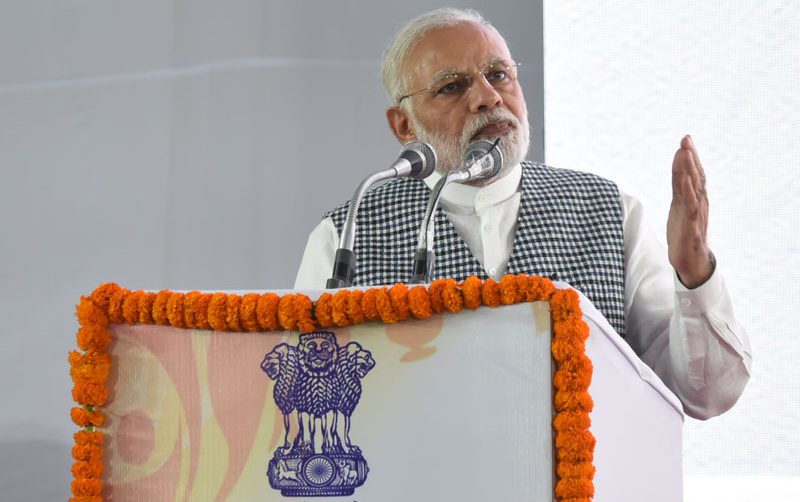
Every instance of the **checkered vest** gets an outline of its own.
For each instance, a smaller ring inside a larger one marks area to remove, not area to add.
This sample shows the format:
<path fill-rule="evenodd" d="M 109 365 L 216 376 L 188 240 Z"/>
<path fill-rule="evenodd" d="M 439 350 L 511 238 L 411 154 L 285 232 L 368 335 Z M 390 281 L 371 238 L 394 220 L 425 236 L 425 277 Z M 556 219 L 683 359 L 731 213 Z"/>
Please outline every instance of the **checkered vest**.
<path fill-rule="evenodd" d="M 624 259 L 621 210 L 619 193 L 615 184 L 595 175 L 523 162 L 521 199 L 515 238 L 507 268 L 509 274 L 527 273 L 567 282 L 587 296 L 620 334 L 624 336 Z M 357 218 L 357 230 L 354 246 L 357 262 L 353 285 L 381 285 L 410 281 L 419 227 L 427 206 L 430 191 L 423 181 L 400 177 L 366 194 L 362 201 Z M 472 275 L 485 279 L 487 275 L 439 206 L 434 217 L 435 231 L 434 251 L 436 255 L 432 280 L 449 277 L 461 281 Z M 327 214 L 341 233 L 349 205 L 345 203 Z"/>

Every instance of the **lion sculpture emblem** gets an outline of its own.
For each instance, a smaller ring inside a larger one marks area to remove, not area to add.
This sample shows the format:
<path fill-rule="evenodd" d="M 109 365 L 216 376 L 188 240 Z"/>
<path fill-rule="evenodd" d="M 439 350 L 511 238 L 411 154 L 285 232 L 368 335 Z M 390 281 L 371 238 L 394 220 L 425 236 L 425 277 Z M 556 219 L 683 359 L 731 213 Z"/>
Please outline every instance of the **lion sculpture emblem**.
<path fill-rule="evenodd" d="M 345 496 L 353 494 L 356 487 L 363 485 L 369 470 L 360 448 L 352 443 L 350 436 L 351 417 L 362 395 L 361 380 L 376 366 L 372 354 L 355 341 L 341 348 L 333 332 L 319 331 L 300 335 L 298 346 L 280 343 L 264 357 L 260 367 L 273 382 L 273 398 L 282 415 L 284 428 L 283 443 L 275 451 L 267 472 L 270 485 L 286 496 Z M 296 415 L 297 431 L 291 431 L 292 414 Z"/>

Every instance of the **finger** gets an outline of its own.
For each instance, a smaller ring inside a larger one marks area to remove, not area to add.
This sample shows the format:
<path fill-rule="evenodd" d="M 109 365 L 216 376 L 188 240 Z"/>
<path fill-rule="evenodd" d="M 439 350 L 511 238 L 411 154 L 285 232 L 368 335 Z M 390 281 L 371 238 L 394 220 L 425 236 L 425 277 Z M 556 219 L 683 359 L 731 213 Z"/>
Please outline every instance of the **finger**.
<path fill-rule="evenodd" d="M 672 174 L 673 194 L 674 199 L 684 197 L 687 187 L 693 191 L 698 182 L 697 174 L 694 168 L 691 155 L 688 150 L 681 148 L 676 152 L 673 164 Z M 690 179 L 690 185 L 685 185 L 684 179 Z"/>
<path fill-rule="evenodd" d="M 697 170 L 699 174 L 699 178 L 702 184 L 697 186 L 704 190 L 705 184 L 706 179 L 704 169 L 700 160 L 699 154 L 691 136 L 687 135 L 684 139 L 687 140 L 688 145 L 688 149 L 691 153 L 694 165 Z"/>
<path fill-rule="evenodd" d="M 672 168 L 672 182 L 673 198 L 679 197 L 681 190 L 681 182 L 683 173 L 683 169 L 681 165 L 681 155 L 682 149 L 678 149 L 674 156 Z"/>
<path fill-rule="evenodd" d="M 692 193 L 702 193 L 704 190 L 704 181 L 700 170 L 695 162 L 695 158 L 690 149 L 684 151 L 685 162 L 687 167 L 686 173 L 691 179 Z"/>
<path fill-rule="evenodd" d="M 691 215 L 696 211 L 699 201 L 697 192 L 696 192 L 692 177 L 688 176 L 685 176 L 682 181 L 682 194 L 680 201 Z"/>

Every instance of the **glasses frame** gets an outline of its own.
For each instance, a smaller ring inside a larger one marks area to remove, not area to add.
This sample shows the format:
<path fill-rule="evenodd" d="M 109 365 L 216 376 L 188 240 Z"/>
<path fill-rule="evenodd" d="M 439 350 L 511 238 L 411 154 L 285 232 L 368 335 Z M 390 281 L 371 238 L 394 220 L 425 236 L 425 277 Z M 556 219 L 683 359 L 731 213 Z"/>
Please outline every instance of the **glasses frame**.
<path fill-rule="evenodd" d="M 518 72 L 523 63 L 512 61 L 502 61 L 489 62 L 483 70 L 468 73 L 454 72 L 447 74 L 453 77 L 464 78 L 468 78 L 468 85 L 464 92 L 468 91 L 471 88 L 474 81 L 474 75 L 478 74 L 483 78 L 485 82 L 493 88 L 496 88 L 489 80 L 486 75 L 491 71 L 491 68 L 497 65 L 504 65 L 499 68 L 504 68 L 510 75 L 510 71 L 513 67 L 516 71 L 514 76 L 510 77 L 512 83 L 518 80 Z M 425 88 L 406 94 L 398 98 L 397 105 L 399 106 L 403 100 L 423 93 L 437 91 L 441 81 L 447 78 L 446 76 L 435 81 Z"/>

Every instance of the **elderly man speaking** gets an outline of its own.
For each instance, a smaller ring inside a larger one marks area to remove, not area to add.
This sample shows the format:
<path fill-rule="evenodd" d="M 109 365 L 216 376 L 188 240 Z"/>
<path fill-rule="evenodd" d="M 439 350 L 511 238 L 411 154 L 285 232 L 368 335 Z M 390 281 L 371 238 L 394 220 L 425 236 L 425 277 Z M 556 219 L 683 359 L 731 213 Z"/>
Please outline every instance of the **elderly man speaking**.
<path fill-rule="evenodd" d="M 749 379 L 751 358 L 748 337 L 736 319 L 724 283 L 706 239 L 708 209 L 703 168 L 691 136 L 683 137 L 672 164 L 672 201 L 667 224 L 668 259 L 644 223 L 640 202 L 621 192 L 613 182 L 588 174 L 524 161 L 530 140 L 526 104 L 518 79 L 518 67 L 499 31 L 473 10 L 441 9 L 422 15 L 401 28 L 385 54 L 382 80 L 392 102 L 386 113 L 390 129 L 402 144 L 417 139 L 430 143 L 438 157 L 436 172 L 423 181 L 400 177 L 368 193 L 361 203 L 354 250 L 359 259 L 353 285 L 376 285 L 410 281 L 417 234 L 433 186 L 448 171 L 462 169 L 465 149 L 474 140 L 500 138 L 499 146 L 505 160 L 501 171 L 491 179 L 449 186 L 442 192 L 441 213 L 437 215 L 436 267 L 433 276 L 463 280 L 472 275 L 497 279 L 507 273 L 535 274 L 567 282 L 587 296 L 649 366 L 681 400 L 688 415 L 702 419 L 719 415 L 733 406 Z M 330 212 L 309 236 L 295 288 L 323 288 L 331 272 L 347 210 L 346 203 Z"/>

